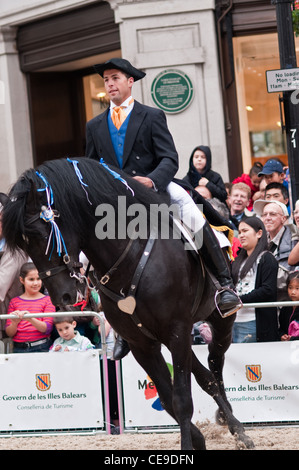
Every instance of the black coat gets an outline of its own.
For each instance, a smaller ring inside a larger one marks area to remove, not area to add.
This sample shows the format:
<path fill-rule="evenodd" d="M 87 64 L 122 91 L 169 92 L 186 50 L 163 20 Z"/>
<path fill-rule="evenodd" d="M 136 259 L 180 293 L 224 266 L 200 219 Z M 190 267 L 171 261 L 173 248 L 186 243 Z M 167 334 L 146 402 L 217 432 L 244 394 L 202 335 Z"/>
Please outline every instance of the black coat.
<path fill-rule="evenodd" d="M 163 191 L 172 180 L 178 169 L 178 155 L 171 135 L 168 129 L 165 115 L 163 111 L 143 105 L 136 101 L 131 112 L 126 134 L 124 146 L 123 161 L 123 166 L 122 170 L 131 176 L 147 176 L 152 180 L 158 190 Z M 113 146 L 108 126 L 108 114 L 111 110 L 107 109 L 104 113 L 97 116 L 88 122 L 86 126 L 86 157 L 98 160 L 102 157 L 106 163 L 118 167 L 118 163 Z"/>
<path fill-rule="evenodd" d="M 258 264 L 255 283 L 255 289 L 248 293 L 241 296 L 242 303 L 276 302 L 277 298 L 277 282 L 278 262 L 270 252 L 266 252 L 262 255 Z M 256 326 L 257 342 L 264 342 L 275 341 L 279 340 L 278 326 L 277 311 L 277 307 L 261 308 L 255 308 L 256 318 Z"/>
<path fill-rule="evenodd" d="M 211 169 L 212 160 L 210 148 L 206 146 L 197 146 L 193 151 L 190 157 L 189 162 L 189 169 L 187 175 L 182 179 L 187 182 L 194 188 L 198 186 L 198 181 L 203 177 L 207 178 L 209 181 L 206 186 L 214 197 L 218 199 L 222 202 L 225 202 L 227 198 L 227 194 L 225 186 L 221 176 L 216 172 Z M 206 157 L 206 165 L 203 173 L 199 173 L 195 168 L 193 164 L 193 156 L 196 150 L 201 150 L 205 153 Z"/>

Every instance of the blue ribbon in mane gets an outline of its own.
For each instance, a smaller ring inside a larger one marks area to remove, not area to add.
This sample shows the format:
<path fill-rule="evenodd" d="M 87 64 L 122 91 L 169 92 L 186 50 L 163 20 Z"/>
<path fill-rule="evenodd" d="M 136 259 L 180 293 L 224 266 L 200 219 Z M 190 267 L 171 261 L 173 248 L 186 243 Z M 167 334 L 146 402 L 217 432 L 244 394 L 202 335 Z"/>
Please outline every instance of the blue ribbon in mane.
<path fill-rule="evenodd" d="M 134 196 L 134 192 L 132 188 L 130 187 L 125 179 L 121 177 L 121 175 L 117 173 L 117 172 L 110 169 L 108 165 L 104 162 L 104 161 L 102 157 L 99 161 L 100 164 L 116 179 L 126 186 L 126 188 L 130 190 L 133 196 Z"/>
<path fill-rule="evenodd" d="M 92 205 L 92 204 L 89 199 L 87 190 L 84 188 L 89 186 L 87 184 L 83 182 L 83 177 L 78 167 L 79 162 L 76 160 L 72 160 L 69 158 L 67 158 L 67 161 L 71 163 L 72 163 L 73 166 L 76 174 L 83 190 L 84 190 L 87 199 L 90 205 Z"/>
<path fill-rule="evenodd" d="M 53 205 L 54 199 L 52 188 L 45 178 L 40 172 L 36 171 L 37 176 L 44 182 L 46 188 L 41 188 L 36 191 L 46 191 L 47 201 L 47 207 L 42 205 L 41 209 L 40 218 L 46 222 L 51 222 L 51 230 L 45 254 L 48 254 L 49 249 L 51 240 L 52 240 L 52 247 L 51 252 L 49 256 L 50 261 L 54 248 L 56 239 L 57 251 L 59 258 L 63 252 L 63 250 L 68 258 L 68 254 L 64 240 L 60 230 L 57 224 L 54 219 L 55 218 L 55 214 L 51 206 Z"/>

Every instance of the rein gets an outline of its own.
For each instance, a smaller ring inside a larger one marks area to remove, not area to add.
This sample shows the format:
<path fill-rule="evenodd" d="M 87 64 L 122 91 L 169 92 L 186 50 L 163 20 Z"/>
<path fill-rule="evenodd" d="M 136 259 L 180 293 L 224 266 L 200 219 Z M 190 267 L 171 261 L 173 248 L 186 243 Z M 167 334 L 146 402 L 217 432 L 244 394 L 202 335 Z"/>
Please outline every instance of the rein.
<path fill-rule="evenodd" d="M 104 285 L 108 283 L 111 277 L 118 267 L 126 257 L 133 243 L 133 238 L 131 238 L 124 251 L 115 263 L 100 280 L 101 285 Z"/>

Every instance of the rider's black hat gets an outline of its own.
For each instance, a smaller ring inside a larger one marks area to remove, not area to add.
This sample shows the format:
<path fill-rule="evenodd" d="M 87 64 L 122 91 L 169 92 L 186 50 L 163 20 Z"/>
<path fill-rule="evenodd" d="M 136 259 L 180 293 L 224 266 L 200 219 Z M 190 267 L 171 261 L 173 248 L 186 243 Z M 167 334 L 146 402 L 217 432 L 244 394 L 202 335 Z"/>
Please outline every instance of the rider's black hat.
<path fill-rule="evenodd" d="M 135 82 L 143 78 L 146 74 L 140 70 L 133 67 L 129 61 L 125 59 L 119 58 L 112 58 L 104 63 L 95 65 L 94 66 L 95 71 L 101 76 L 103 77 L 103 74 L 105 70 L 112 69 L 117 69 L 134 78 Z"/>

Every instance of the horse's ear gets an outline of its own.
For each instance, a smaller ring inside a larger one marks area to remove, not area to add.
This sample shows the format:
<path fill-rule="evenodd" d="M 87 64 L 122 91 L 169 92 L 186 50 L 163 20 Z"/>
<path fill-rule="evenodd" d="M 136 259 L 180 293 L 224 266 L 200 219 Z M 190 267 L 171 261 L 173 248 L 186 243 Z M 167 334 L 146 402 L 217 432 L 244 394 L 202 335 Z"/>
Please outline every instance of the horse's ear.
<path fill-rule="evenodd" d="M 41 203 L 41 198 L 40 194 L 37 190 L 36 184 L 35 184 L 33 180 L 30 180 L 30 186 L 27 197 L 26 202 L 26 206 L 28 211 L 31 212 L 29 211 L 35 212 L 38 207 L 39 210 Z"/>
<path fill-rule="evenodd" d="M 9 197 L 4 193 L 0 193 L 0 205 L 1 203 L 4 207 L 5 205 L 9 199 Z"/>

